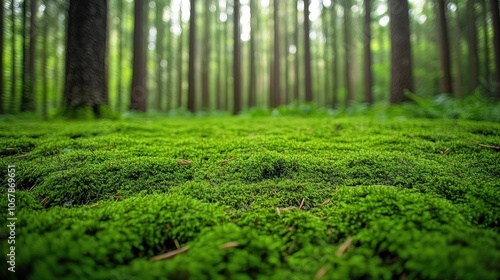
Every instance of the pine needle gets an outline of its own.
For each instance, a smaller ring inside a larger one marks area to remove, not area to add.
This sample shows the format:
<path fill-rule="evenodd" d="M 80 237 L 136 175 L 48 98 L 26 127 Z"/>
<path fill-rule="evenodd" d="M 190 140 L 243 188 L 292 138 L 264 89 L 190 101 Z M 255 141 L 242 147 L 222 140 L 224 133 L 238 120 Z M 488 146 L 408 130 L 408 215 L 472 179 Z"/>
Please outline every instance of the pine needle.
<path fill-rule="evenodd" d="M 160 260 L 167 259 L 174 257 L 179 254 L 180 254 L 189 250 L 189 247 L 187 246 L 180 248 L 163 254 L 155 256 L 150 259 L 150 261 L 156 261 Z"/>

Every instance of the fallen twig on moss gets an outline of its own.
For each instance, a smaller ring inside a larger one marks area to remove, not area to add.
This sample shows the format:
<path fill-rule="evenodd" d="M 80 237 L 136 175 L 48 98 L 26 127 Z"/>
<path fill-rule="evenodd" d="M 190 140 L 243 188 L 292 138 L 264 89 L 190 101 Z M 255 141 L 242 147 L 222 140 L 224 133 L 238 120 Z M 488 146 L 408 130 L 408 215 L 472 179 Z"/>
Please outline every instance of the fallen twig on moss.
<path fill-rule="evenodd" d="M 155 256 L 150 259 L 152 261 L 156 261 L 171 258 L 181 253 L 185 252 L 189 250 L 189 247 L 187 246 L 180 248 L 163 254 Z"/>

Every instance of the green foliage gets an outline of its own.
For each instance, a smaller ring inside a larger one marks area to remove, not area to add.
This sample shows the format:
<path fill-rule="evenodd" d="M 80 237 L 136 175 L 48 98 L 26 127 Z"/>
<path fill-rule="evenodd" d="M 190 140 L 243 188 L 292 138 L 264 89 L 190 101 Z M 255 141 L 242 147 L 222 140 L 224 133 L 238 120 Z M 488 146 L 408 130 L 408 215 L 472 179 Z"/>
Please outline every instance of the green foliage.
<path fill-rule="evenodd" d="M 492 122 L 382 118 L 376 108 L 366 110 L 361 106 L 350 113 L 362 112 L 372 117 L 331 118 L 312 107 L 306 118 L 285 116 L 289 111 L 278 109 L 280 116 L 198 117 L 164 119 L 160 116 L 128 116 L 122 121 L 101 120 L 64 122 L 60 120 L 53 123 L 16 120 L 0 124 L 1 166 L 16 165 L 17 261 L 18 279 L 111 279 L 116 278 L 167 279 L 310 279 L 322 274 L 321 279 L 399 278 L 416 279 L 499 279 L 500 265 L 500 155 L 493 147 L 500 145 L 500 125 Z M 151 257 L 175 250 L 177 246 L 190 248 L 170 259 L 152 262 Z M 6 183 L 6 168 L 1 168 L 0 177 Z M 7 242 L 1 242 L 1 250 L 6 251 Z M 2 279 L 9 277 L 4 269 L 1 273 Z M 7 209 L 6 198 L 0 205 Z"/>

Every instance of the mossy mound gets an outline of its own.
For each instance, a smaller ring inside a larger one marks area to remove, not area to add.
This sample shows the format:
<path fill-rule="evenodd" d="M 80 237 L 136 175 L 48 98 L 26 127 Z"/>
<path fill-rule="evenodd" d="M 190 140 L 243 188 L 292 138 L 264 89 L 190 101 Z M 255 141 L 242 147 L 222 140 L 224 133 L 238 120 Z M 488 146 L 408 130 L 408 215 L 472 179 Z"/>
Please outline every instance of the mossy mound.
<path fill-rule="evenodd" d="M 321 118 L 239 118 L 139 119 L 124 121 L 65 122 L 45 123 L 22 121 L 0 125 L 2 166 L 16 165 L 16 235 L 16 275 L 3 269 L 0 275 L 20 279 L 297 279 L 395 278 L 418 279 L 499 279 L 500 273 L 500 154 L 495 147 L 500 145 L 500 124 L 462 121 L 396 120 L 376 121 L 364 118 L 339 119 Z M 169 252 L 169 259 L 154 261 L 154 257 Z M 7 170 L 3 167 L 0 174 L 6 184 Z M 0 206 L 7 209 L 7 200 L 3 199 Z M 2 242 L 2 252 L 7 250 L 7 242 Z"/>

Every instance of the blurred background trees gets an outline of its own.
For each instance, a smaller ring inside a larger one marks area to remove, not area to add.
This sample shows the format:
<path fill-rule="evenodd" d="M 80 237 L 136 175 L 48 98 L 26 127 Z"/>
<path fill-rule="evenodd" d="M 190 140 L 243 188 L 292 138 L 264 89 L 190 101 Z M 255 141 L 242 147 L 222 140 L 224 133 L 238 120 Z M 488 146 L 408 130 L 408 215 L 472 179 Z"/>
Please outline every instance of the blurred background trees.
<path fill-rule="evenodd" d="M 129 110 L 166 112 L 191 111 L 227 111 L 235 114 L 253 107 L 271 108 L 296 102 L 311 102 L 321 107 L 342 108 L 362 102 L 370 104 L 407 101 L 405 91 L 409 90 L 421 97 L 430 97 L 445 93 L 456 98 L 462 98 L 475 93 L 491 99 L 500 99 L 500 38 L 498 0 L 406 0 L 289 0 L 209 0 L 205 1 L 169 0 L 107 0 L 106 68 L 107 106 L 118 112 Z M 68 20 L 70 3 L 82 0 L 3 0 L 1 14 L 0 113 L 36 112 L 44 117 L 55 114 L 63 108 L 67 66 Z"/>

